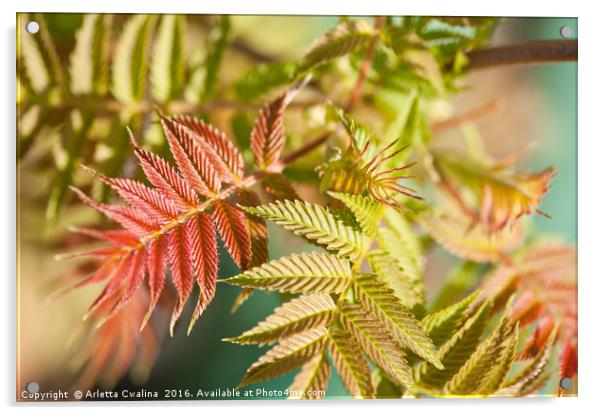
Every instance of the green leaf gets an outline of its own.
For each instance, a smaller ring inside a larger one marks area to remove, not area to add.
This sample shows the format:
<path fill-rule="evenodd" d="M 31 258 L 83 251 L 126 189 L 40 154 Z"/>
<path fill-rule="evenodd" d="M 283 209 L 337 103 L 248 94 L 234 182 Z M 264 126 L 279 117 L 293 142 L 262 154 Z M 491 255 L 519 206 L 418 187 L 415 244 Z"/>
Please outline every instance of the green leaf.
<path fill-rule="evenodd" d="M 477 395 L 483 395 L 487 396 L 492 394 L 499 389 L 511 368 L 511 366 L 516 356 L 519 337 L 519 329 L 518 324 L 515 327 L 514 333 L 510 338 L 506 340 L 505 345 L 501 353 L 497 364 L 491 368 L 487 374 L 483 379 L 479 388 L 476 392 Z"/>
<path fill-rule="evenodd" d="M 374 275 L 363 274 L 355 276 L 353 285 L 356 296 L 367 311 L 378 319 L 400 345 L 407 347 L 427 361 L 439 368 L 443 368 L 432 342 L 412 313 L 403 305 L 388 286 Z"/>
<path fill-rule="evenodd" d="M 360 152 L 366 148 L 366 153 L 361 157 L 366 161 L 371 159 L 376 153 L 378 149 L 374 146 L 369 146 L 369 143 L 374 142 L 375 140 L 373 133 L 366 128 L 366 127 L 359 123 L 342 109 L 333 105 L 332 103 L 328 103 L 327 110 L 327 116 L 335 119 L 343 125 L 352 143 L 353 148 L 358 152 Z"/>
<path fill-rule="evenodd" d="M 267 263 L 238 275 L 221 281 L 238 286 L 264 289 L 274 291 L 294 293 L 340 293 L 344 291 L 351 281 L 352 276 L 349 260 L 333 255 L 315 252 L 310 254 L 296 254 Z"/>
<path fill-rule="evenodd" d="M 70 57 L 71 91 L 75 94 L 83 94 L 100 95 L 104 94 L 108 85 L 108 48 L 110 15 L 100 14 L 86 14 L 83 19 L 83 23 L 81 27 L 75 35 L 76 42 L 74 50 Z"/>
<path fill-rule="evenodd" d="M 497 366 L 500 360 L 504 355 L 503 351 L 507 342 L 514 330 L 510 323 L 509 314 L 509 306 L 506 311 L 491 334 L 482 342 L 479 345 L 469 358 L 449 382 L 445 386 L 445 391 L 454 395 L 468 395 L 476 393 L 480 388 L 484 380 L 491 369 Z"/>
<path fill-rule="evenodd" d="M 224 14 L 220 19 L 219 23 L 210 33 L 207 40 L 207 49 L 208 51 L 205 57 L 204 68 L 205 66 L 204 91 L 203 97 L 207 99 L 213 96 L 224 53 L 228 43 L 228 39 L 230 32 L 230 17 Z"/>
<path fill-rule="evenodd" d="M 367 355 L 396 382 L 411 389 L 413 384 L 412 372 L 403 352 L 397 343 L 382 326 L 380 322 L 366 312 L 360 305 L 346 304 L 340 308 L 340 322 L 347 332 L 351 334 Z"/>
<path fill-rule="evenodd" d="M 327 326 L 334 320 L 336 313 L 336 307 L 330 296 L 326 294 L 312 294 L 299 297 L 277 308 L 274 313 L 269 316 L 255 327 L 234 338 L 223 339 L 232 343 L 244 344 L 251 344 L 255 343 L 260 345 L 269 344 L 306 330 L 314 328 Z"/>
<path fill-rule="evenodd" d="M 491 302 L 486 302 L 477 309 L 459 330 L 455 332 L 451 338 L 440 347 L 438 355 L 444 367 L 442 371 L 425 362 L 420 363 L 416 369 L 417 382 L 421 388 L 430 391 L 434 390 L 437 391 L 442 387 L 453 377 L 472 354 L 479 344 L 481 336 L 489 318 L 489 313 L 491 309 Z"/>
<path fill-rule="evenodd" d="M 315 40 L 306 53 L 299 67 L 299 72 L 303 72 L 316 66 L 327 62 L 336 58 L 358 50 L 368 45 L 374 35 L 373 29 L 363 21 L 359 20 L 345 21 L 334 28 L 321 37 Z"/>
<path fill-rule="evenodd" d="M 424 298 L 423 265 L 423 259 L 421 243 L 418 238 L 410 223 L 403 214 L 392 208 L 385 209 L 385 222 L 386 226 L 379 228 L 377 239 L 381 248 L 387 252 L 391 257 L 395 259 L 403 271 L 414 284 L 416 292 L 421 296 L 419 297 Z"/>
<path fill-rule="evenodd" d="M 17 54 L 20 62 L 23 66 L 23 70 L 18 70 L 18 75 L 25 75 L 30 86 L 38 95 L 57 85 L 63 94 L 68 91 L 63 69 L 53 40 L 48 30 L 45 18 L 43 14 L 37 13 L 32 15 L 24 14 L 18 14 L 18 20 L 19 26 L 17 32 Z M 28 21 L 36 21 L 39 25 L 39 31 L 35 34 L 28 33 L 25 28 Z"/>
<path fill-rule="evenodd" d="M 549 363 L 556 338 L 558 330 L 558 325 L 549 336 L 544 346 L 525 368 L 518 373 L 507 382 L 503 384 L 502 389 L 495 394 L 501 396 L 525 396 L 539 389 L 547 379 L 546 367 Z"/>
<path fill-rule="evenodd" d="M 66 159 L 65 164 L 60 167 L 52 188 L 46 209 L 46 216 L 47 220 L 52 221 L 56 219 L 65 199 L 69 187 L 72 183 L 75 168 L 80 157 L 90 129 L 92 125 L 94 114 L 89 113 L 82 115 L 77 111 L 73 111 L 69 120 L 62 128 L 62 134 L 68 138 L 68 145 L 66 151 Z"/>
<path fill-rule="evenodd" d="M 200 56 L 198 61 L 193 62 L 193 69 L 185 93 L 186 100 L 197 103 L 210 99 L 214 96 L 225 51 L 228 45 L 228 39 L 231 31 L 230 16 L 224 15 L 215 19 L 215 23 L 209 32 L 204 43 L 204 55 Z"/>
<path fill-rule="evenodd" d="M 470 316 L 470 311 L 474 306 L 479 297 L 480 291 L 475 292 L 458 302 L 446 308 L 431 314 L 422 319 L 422 326 L 432 340 L 436 347 L 440 346 L 451 338 L 454 333 L 463 325 Z"/>
<path fill-rule="evenodd" d="M 298 200 L 285 200 L 254 208 L 241 208 L 250 213 L 272 221 L 290 231 L 330 250 L 337 251 L 340 255 L 349 256 L 355 256 L 361 254 L 366 248 L 366 237 L 356 230 L 344 224 L 333 215 L 328 209 L 321 206 Z"/>
<path fill-rule="evenodd" d="M 162 15 L 154 45 L 150 67 L 150 80 L 152 89 L 152 93 L 156 100 L 160 102 L 165 102 L 180 95 L 183 88 L 185 69 L 184 39 L 185 35 L 185 17 L 181 15 Z"/>
<path fill-rule="evenodd" d="M 257 360 L 248 370 L 238 388 L 251 384 L 271 379 L 282 375 L 301 366 L 314 357 L 323 352 L 326 342 L 327 330 L 322 328 L 316 328 L 297 334 L 282 341 Z"/>
<path fill-rule="evenodd" d="M 374 236 L 376 232 L 376 227 L 382 215 L 384 209 L 380 203 L 368 196 L 357 195 L 344 193 L 340 193 L 329 191 L 328 194 L 332 197 L 344 203 L 347 208 L 354 214 L 355 218 L 367 236 Z"/>
<path fill-rule="evenodd" d="M 422 290 L 418 289 L 412 280 L 408 277 L 400 266 L 397 260 L 384 251 L 380 250 L 371 250 L 368 255 L 368 260 L 372 270 L 381 280 L 386 282 L 393 291 L 396 296 L 401 300 L 404 305 L 415 312 L 423 311 L 424 297 Z"/>
<path fill-rule="evenodd" d="M 142 100 L 144 98 L 146 89 L 146 80 L 148 69 L 150 42 L 156 16 L 139 14 L 132 17 L 127 21 L 117 43 L 112 68 L 112 81 L 111 90 L 116 99 L 123 102 L 133 102 Z"/>
<path fill-rule="evenodd" d="M 332 329 L 329 334 L 328 350 L 332 358 L 333 363 L 347 389 L 353 398 L 372 398 L 374 394 L 374 389 L 371 380 L 371 376 L 370 369 L 357 342 L 344 330 L 336 329 Z"/>
<path fill-rule="evenodd" d="M 283 87 L 290 84 L 294 81 L 297 64 L 293 62 L 284 62 L 279 61 L 271 63 L 262 63 L 248 71 L 245 75 L 236 82 L 234 86 L 237 97 L 247 102 L 266 97 L 265 96 L 271 91 L 279 87 Z"/>
<path fill-rule="evenodd" d="M 289 399 L 323 399 L 328 385 L 328 381 L 330 377 L 331 370 L 326 353 L 324 351 L 314 357 L 302 366 L 300 373 L 296 376 L 293 383 L 289 388 Z"/>
<path fill-rule="evenodd" d="M 397 399 L 403 397 L 403 388 L 398 385 L 390 379 L 388 375 L 381 369 L 377 367 L 373 372 L 372 376 L 373 382 L 375 386 L 375 397 L 378 399 Z"/>

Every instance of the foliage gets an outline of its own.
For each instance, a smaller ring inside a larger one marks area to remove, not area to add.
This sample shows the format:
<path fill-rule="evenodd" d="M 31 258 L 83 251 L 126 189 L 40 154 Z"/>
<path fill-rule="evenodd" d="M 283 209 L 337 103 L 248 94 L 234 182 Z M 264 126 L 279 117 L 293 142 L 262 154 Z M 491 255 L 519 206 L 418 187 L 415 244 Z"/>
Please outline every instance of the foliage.
<path fill-rule="evenodd" d="M 19 156 L 24 163 L 44 131 L 58 128 L 64 143 L 59 142 L 58 173 L 48 199 L 47 218 L 59 218 L 70 187 L 80 200 L 121 226 L 116 229 L 103 223 L 73 231 L 106 244 L 65 256 L 91 259 L 93 270 L 70 289 L 105 283 L 86 314 L 96 331 L 82 344 L 84 370 L 78 384 L 116 383 L 121 376 L 141 365 L 148 369 L 157 352 L 162 324 L 155 310 L 171 310 L 169 329 L 172 335 L 190 296 L 197 302 L 188 327 L 189 333 L 217 294 L 218 281 L 243 288 L 232 309 L 237 310 L 255 290 L 282 292 L 283 303 L 259 324 L 224 340 L 243 345 L 272 346 L 242 376 L 240 388 L 300 369 L 289 389 L 291 398 L 321 398 L 335 372 L 354 398 L 445 396 L 521 396 L 539 393 L 553 375 L 550 363 L 560 343 L 560 378 L 577 376 L 575 249 L 567 245 L 533 240 L 526 218 L 536 212 L 556 172 L 552 167 L 535 174 L 518 169 L 519 152 L 497 162 L 487 154 L 443 147 L 429 127 L 428 106 L 457 92 L 457 82 L 469 68 L 468 52 L 486 45 L 497 20 L 482 18 L 376 18 L 373 26 L 365 19 L 346 19 L 313 42 L 299 62 L 246 55 L 261 61 L 229 83 L 220 78 L 223 65 L 237 49 L 228 16 L 192 22 L 190 17 L 137 15 L 129 17 L 86 15 L 76 35 L 67 73 L 62 71 L 58 53 L 41 15 L 40 37 L 20 35 L 20 116 L 37 115 L 29 132 L 20 130 Z M 431 305 L 424 275 L 437 245 L 451 253 L 459 266 Z M 314 251 L 268 257 L 268 221 L 315 246 Z M 220 281 L 219 240 L 241 272 Z M 211 105 L 223 105 L 223 97 L 236 96 L 229 125 L 213 113 Z M 386 125 L 371 130 L 363 123 L 373 106 L 381 112 Z M 191 52 L 189 31 L 200 28 L 206 40 L 202 52 Z M 302 114 L 302 129 L 289 128 L 297 112 Z M 118 38 L 111 37 L 116 18 L 123 22 Z M 325 159 L 312 151 L 329 141 Z M 97 138 L 100 123 L 108 120 L 110 127 Z M 337 89 L 330 84 L 339 77 L 346 81 Z M 294 184 L 300 176 L 310 177 L 301 187 Z M 319 94 L 317 104 L 301 98 Z M 111 188 L 123 202 L 112 202 Z M 109 152 L 102 162 L 92 155 Z M 68 114 L 57 125 L 55 114 Z M 75 180 L 84 169 L 90 177 Z M 319 133 L 312 141 L 305 130 Z M 363 93 L 355 102 L 355 90 Z"/>

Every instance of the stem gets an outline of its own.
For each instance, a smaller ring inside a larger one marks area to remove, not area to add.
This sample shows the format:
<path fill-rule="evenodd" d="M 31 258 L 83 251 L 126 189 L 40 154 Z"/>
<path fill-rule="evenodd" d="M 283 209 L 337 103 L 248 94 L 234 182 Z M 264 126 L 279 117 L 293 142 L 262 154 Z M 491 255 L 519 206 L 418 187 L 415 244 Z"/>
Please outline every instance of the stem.
<path fill-rule="evenodd" d="M 440 182 L 443 187 L 448 193 L 456 202 L 462 211 L 476 223 L 479 221 L 478 215 L 467 205 L 457 189 L 453 185 L 436 165 L 434 166 L 438 173 L 440 178 Z"/>
<path fill-rule="evenodd" d="M 345 110 L 347 113 L 353 107 L 361 95 L 362 88 L 373 60 L 374 52 L 378 38 L 378 33 L 385 23 L 385 16 L 375 16 L 374 28 L 376 33 L 369 44 L 361 64 L 357 80 L 355 84 L 350 98 Z"/>
<path fill-rule="evenodd" d="M 526 64 L 556 62 L 571 61 L 576 61 L 578 56 L 578 40 L 544 40 L 542 41 L 532 41 L 520 44 L 489 48 L 479 49 L 469 52 L 467 56 L 470 62 L 469 69 L 474 70 L 497 66 L 515 64 Z"/>
<path fill-rule="evenodd" d="M 438 133 L 455 128 L 467 122 L 473 121 L 488 115 L 501 109 L 502 105 L 501 100 L 494 99 L 477 108 L 465 113 L 450 118 L 446 120 L 434 123 L 431 128 L 432 132 Z"/>

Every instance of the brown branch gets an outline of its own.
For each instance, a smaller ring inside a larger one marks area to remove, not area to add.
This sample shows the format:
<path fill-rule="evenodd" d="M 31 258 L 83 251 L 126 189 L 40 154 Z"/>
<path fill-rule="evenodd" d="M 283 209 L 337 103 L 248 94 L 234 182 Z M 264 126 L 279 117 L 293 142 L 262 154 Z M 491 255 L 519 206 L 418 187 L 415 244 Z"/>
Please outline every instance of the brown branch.
<path fill-rule="evenodd" d="M 512 45 L 497 47 L 479 49 L 472 51 L 467 54 L 469 61 L 469 69 L 472 70 L 482 69 L 496 66 L 516 64 L 528 64 L 571 61 L 576 61 L 578 56 L 578 40 L 541 40 Z"/>

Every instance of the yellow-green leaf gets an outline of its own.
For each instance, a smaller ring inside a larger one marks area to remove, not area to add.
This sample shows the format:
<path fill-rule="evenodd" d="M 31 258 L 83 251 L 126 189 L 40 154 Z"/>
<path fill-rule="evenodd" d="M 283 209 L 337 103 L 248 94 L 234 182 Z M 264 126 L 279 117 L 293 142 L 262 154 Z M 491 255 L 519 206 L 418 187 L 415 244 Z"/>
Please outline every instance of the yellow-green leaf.
<path fill-rule="evenodd" d="M 350 264 L 347 259 L 328 254 L 314 252 L 309 254 L 296 254 L 273 261 L 251 269 L 241 274 L 221 281 L 243 287 L 258 288 L 274 291 L 296 293 L 342 293 L 350 283 L 352 276 Z"/>
<path fill-rule="evenodd" d="M 374 199 L 368 196 L 357 195 L 345 193 L 331 192 L 327 192 L 330 196 L 344 203 L 347 208 L 352 212 L 355 218 L 367 236 L 374 236 L 376 232 L 376 227 L 383 213 L 383 205 Z"/>
<path fill-rule="evenodd" d="M 300 373 L 296 376 L 293 383 L 289 388 L 289 399 L 323 399 L 328 385 L 328 381 L 330 377 L 331 370 L 325 350 L 314 357 L 302 366 Z"/>
<path fill-rule="evenodd" d="M 366 237 L 359 231 L 346 225 L 327 209 L 322 206 L 299 200 L 285 200 L 254 208 L 242 208 L 250 213 L 272 221 L 290 231 L 330 250 L 337 251 L 340 255 L 353 256 L 362 253 L 366 247 Z"/>
<path fill-rule="evenodd" d="M 373 37 L 374 33 L 373 29 L 362 20 L 355 20 L 353 21 L 347 21 L 340 24 L 315 41 L 308 49 L 299 67 L 299 71 L 302 72 L 336 58 L 355 51 L 367 45 Z"/>
<path fill-rule="evenodd" d="M 351 334 L 367 355 L 395 381 L 411 390 L 413 383 L 413 379 L 411 369 L 399 345 L 382 325 L 380 321 L 368 314 L 360 305 L 346 304 L 340 308 L 340 319 L 341 323 L 347 332 Z"/>
<path fill-rule="evenodd" d="M 82 25 L 76 34 L 76 42 L 74 50 L 70 57 L 71 90 L 75 94 L 90 94 L 99 95 L 104 93 L 108 85 L 108 45 L 109 31 L 110 15 L 100 14 L 85 14 Z"/>
<path fill-rule="evenodd" d="M 262 356 L 248 369 L 239 387 L 271 379 L 282 375 L 303 365 L 310 359 L 323 352 L 327 336 L 327 330 L 323 328 L 316 328 L 297 334 L 282 341 L 277 345 Z"/>
<path fill-rule="evenodd" d="M 353 398 L 372 398 L 374 394 L 374 389 L 371 380 L 371 376 L 370 369 L 359 346 L 353 338 L 343 330 L 339 329 L 332 329 L 329 334 L 328 350 L 332 358 L 333 363 L 347 389 Z"/>
<path fill-rule="evenodd" d="M 400 301 L 386 284 L 374 275 L 368 274 L 354 276 L 354 292 L 366 311 L 377 318 L 399 344 L 408 348 L 435 366 L 442 369 L 443 367 L 432 342 L 416 318 Z"/>
<path fill-rule="evenodd" d="M 223 339 L 234 343 L 245 344 L 255 343 L 262 345 L 276 342 L 290 336 L 309 329 L 328 326 L 334 319 L 336 314 L 336 307 L 330 296 L 326 294 L 312 294 L 299 297 L 276 308 L 275 312 L 269 316 L 255 327 L 245 332 L 241 335 L 233 338 Z"/>
<path fill-rule="evenodd" d="M 181 15 L 174 15 L 168 14 L 162 15 L 153 49 L 150 70 L 150 80 L 152 88 L 152 93 L 156 100 L 160 102 L 165 102 L 180 95 L 183 89 L 185 65 L 184 43 L 185 29 L 185 17 Z"/>
<path fill-rule="evenodd" d="M 112 81 L 111 90 L 113 94 L 119 101 L 126 102 L 133 102 L 142 100 L 145 96 L 149 57 L 150 42 L 156 16 L 139 14 L 130 18 L 126 23 L 117 43 L 112 68 Z"/>

